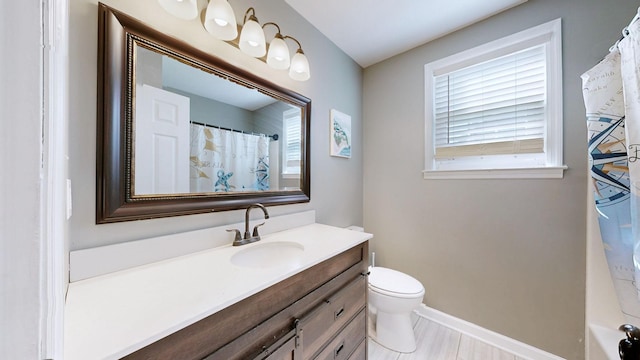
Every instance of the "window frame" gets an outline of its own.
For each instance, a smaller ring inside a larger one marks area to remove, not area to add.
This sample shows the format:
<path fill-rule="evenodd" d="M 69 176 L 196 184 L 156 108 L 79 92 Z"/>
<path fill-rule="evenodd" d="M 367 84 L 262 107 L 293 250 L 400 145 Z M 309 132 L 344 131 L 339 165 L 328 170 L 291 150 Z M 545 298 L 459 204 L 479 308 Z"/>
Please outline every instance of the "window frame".
<path fill-rule="evenodd" d="M 425 165 L 423 172 L 424 179 L 486 179 L 525 178 L 562 178 L 567 167 L 563 163 L 562 59 L 561 19 L 551 21 L 432 62 L 425 65 Z M 544 164 L 539 163 L 526 154 L 518 154 L 462 157 L 454 159 L 439 160 L 435 158 L 434 77 L 522 50 L 539 45 L 545 45 L 547 71 L 544 149 Z"/>

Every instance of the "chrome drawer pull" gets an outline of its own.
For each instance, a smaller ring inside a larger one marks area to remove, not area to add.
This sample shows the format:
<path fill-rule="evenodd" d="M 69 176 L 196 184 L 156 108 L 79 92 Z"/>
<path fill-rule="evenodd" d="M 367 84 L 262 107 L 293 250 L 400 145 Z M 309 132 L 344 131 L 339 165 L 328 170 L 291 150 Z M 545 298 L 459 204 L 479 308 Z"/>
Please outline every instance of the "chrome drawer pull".
<path fill-rule="evenodd" d="M 339 355 L 342 350 L 343 350 L 344 346 L 344 340 L 334 351 L 334 359 L 338 358 Z"/>

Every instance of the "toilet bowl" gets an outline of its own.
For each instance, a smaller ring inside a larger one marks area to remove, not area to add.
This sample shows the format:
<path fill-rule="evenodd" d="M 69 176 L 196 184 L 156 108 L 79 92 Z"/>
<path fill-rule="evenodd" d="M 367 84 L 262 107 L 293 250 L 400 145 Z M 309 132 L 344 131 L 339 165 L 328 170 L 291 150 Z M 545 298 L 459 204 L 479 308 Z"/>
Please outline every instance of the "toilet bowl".
<path fill-rule="evenodd" d="M 396 352 L 407 353 L 415 352 L 416 347 L 415 336 L 410 316 L 412 311 L 421 304 L 425 291 L 421 283 L 413 277 L 398 271 L 381 267 L 371 267 L 370 271 L 368 288 L 369 328 L 369 334 L 372 339 L 381 345 Z"/>

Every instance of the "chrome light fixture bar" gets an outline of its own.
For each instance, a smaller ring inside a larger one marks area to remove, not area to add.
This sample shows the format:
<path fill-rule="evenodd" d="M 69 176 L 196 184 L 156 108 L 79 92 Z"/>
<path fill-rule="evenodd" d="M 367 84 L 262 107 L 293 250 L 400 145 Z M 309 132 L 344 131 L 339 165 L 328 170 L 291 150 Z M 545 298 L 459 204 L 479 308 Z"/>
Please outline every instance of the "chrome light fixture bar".
<path fill-rule="evenodd" d="M 231 6 L 227 0 L 210 0 L 207 6 L 203 25 L 207 32 L 219 39 L 228 42 L 237 47 L 247 55 L 258 58 L 266 62 L 270 67 L 280 70 L 289 70 L 289 76 L 293 79 L 299 81 L 307 81 L 310 77 L 310 68 L 308 60 L 303 51 L 300 42 L 291 36 L 287 35 L 282 35 L 280 27 L 275 22 L 268 22 L 261 26 L 255 14 L 255 10 L 252 6 L 245 12 L 242 26 L 237 25 L 235 14 Z M 195 19 L 198 15 L 197 0 L 157 0 L 166 11 L 179 18 L 187 20 Z M 268 25 L 276 26 L 277 32 L 267 46 L 264 29 Z M 298 48 L 295 54 L 291 57 L 285 39 L 291 39 L 297 44 Z"/>

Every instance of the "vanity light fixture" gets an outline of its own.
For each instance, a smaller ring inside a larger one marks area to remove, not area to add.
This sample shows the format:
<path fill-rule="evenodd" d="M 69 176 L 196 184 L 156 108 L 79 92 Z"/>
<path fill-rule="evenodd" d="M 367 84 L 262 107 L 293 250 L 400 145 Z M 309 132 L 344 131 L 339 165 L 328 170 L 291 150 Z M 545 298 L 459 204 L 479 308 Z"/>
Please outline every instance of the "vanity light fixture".
<path fill-rule="evenodd" d="M 158 0 L 163 9 L 175 16 L 182 19 L 189 20 L 195 19 L 198 15 L 198 11 L 197 0 Z"/>
<path fill-rule="evenodd" d="M 228 42 L 237 47 L 246 54 L 263 60 L 272 68 L 280 70 L 289 70 L 289 76 L 293 79 L 299 81 L 307 81 L 310 77 L 310 68 L 308 60 L 303 51 L 300 42 L 289 35 L 283 36 L 280 28 L 275 22 L 268 22 L 261 26 L 257 18 L 253 7 L 248 8 L 244 15 L 242 27 L 237 25 L 235 14 L 228 0 L 210 0 L 207 6 L 203 25 L 207 32 L 219 39 Z M 198 16 L 197 0 L 158 0 L 161 6 L 168 12 L 177 17 L 188 20 L 194 19 Z M 277 32 L 268 45 L 268 52 L 264 29 L 268 24 L 277 27 Z M 296 53 L 291 57 L 285 39 L 294 40 L 298 46 Z M 238 28 L 240 28 L 240 35 L 238 40 Z"/>
<path fill-rule="evenodd" d="M 245 13 L 242 29 L 240 34 L 239 47 L 245 54 L 258 58 L 263 57 L 266 53 L 266 45 L 264 32 L 255 15 L 255 11 L 253 7 L 250 7 Z M 247 21 L 247 16 L 252 12 Z"/>
<path fill-rule="evenodd" d="M 238 34 L 237 26 L 235 14 L 231 6 L 227 0 L 211 0 L 208 5 L 206 10 L 204 26 L 207 31 L 218 39 L 229 41 L 234 40 Z"/>

